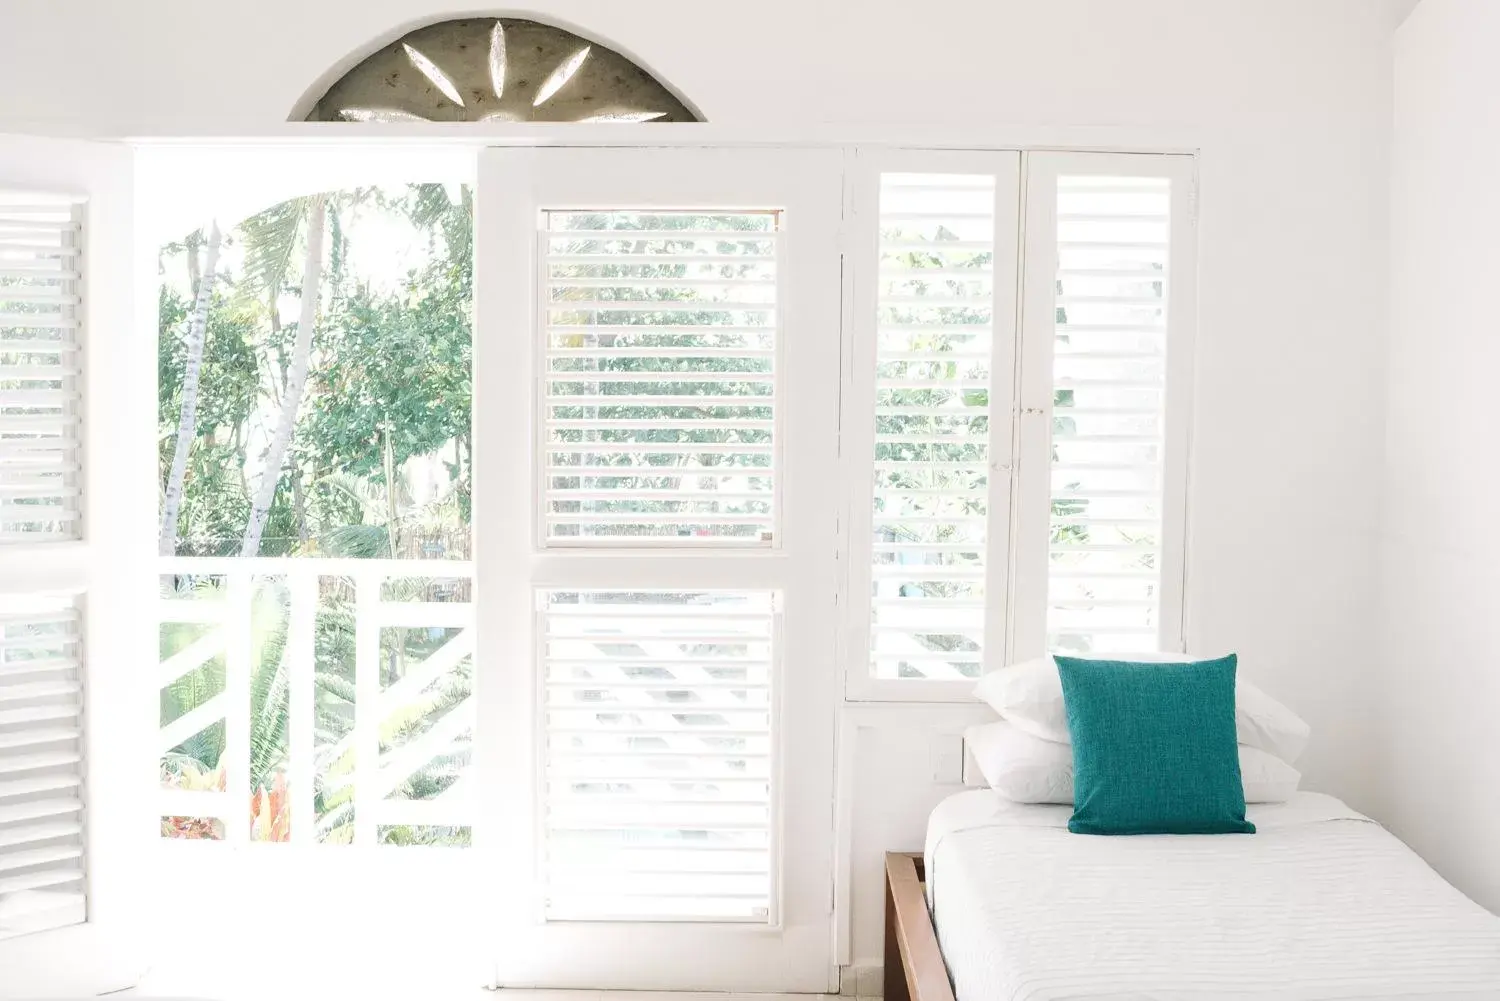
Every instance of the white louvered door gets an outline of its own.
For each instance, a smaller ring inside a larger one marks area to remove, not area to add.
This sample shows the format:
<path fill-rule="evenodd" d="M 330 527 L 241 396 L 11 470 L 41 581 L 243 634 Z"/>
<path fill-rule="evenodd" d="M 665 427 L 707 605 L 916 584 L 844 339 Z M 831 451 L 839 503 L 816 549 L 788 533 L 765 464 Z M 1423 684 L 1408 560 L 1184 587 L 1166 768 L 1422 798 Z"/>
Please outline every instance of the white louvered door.
<path fill-rule="evenodd" d="M 488 519 L 479 543 L 480 662 L 496 665 L 480 707 L 498 721 L 480 752 L 503 782 L 495 801 L 505 912 L 496 947 L 499 983 L 526 986 L 825 992 L 836 980 L 832 952 L 834 621 L 841 156 L 835 151 L 550 149 L 489 151 L 480 174 L 484 203 L 476 266 L 476 467 Z"/>
<path fill-rule="evenodd" d="M 146 778 L 132 774 L 130 729 L 146 707 L 131 691 L 129 651 L 150 647 L 150 634 L 134 595 L 150 593 L 145 560 L 134 559 L 120 527 L 150 523 L 154 450 L 149 440 L 132 449 L 128 434 L 149 427 L 155 358 L 134 346 L 131 154 L 121 146 L 0 136 L 0 997 L 82 996 L 130 986 L 148 961 L 140 943 L 142 898 L 133 884 L 146 868 L 147 825 L 131 823 Z M 138 390 L 142 405 L 134 410 L 122 400 Z M 89 380 L 95 363 L 112 378 Z"/>

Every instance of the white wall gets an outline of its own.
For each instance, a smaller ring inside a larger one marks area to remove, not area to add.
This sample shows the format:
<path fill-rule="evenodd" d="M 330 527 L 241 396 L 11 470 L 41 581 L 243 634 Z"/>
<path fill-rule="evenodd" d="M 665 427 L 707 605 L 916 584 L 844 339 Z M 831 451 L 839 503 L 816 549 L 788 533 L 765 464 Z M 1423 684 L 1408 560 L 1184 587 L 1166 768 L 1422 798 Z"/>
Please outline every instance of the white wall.
<path fill-rule="evenodd" d="M 1500 402 L 1495 382 L 1500 363 L 1494 299 L 1500 283 L 1500 120 L 1499 5 L 1490 0 L 1425 0 L 1396 36 L 1392 205 L 1392 318 L 1383 531 L 1382 671 L 1378 694 L 1380 816 L 1445 876 L 1491 909 L 1500 909 L 1500 864 L 1493 849 L 1500 839 L 1500 746 L 1495 733 L 1495 708 L 1500 705 L 1500 636 L 1494 627 L 1500 590 L 1500 541 L 1491 528 L 1500 478 Z"/>
<path fill-rule="evenodd" d="M 1185 143 L 1201 148 L 1200 297 L 1196 438 L 1191 492 L 1190 643 L 1195 650 L 1240 650 L 1245 673 L 1310 719 L 1315 739 L 1305 761 L 1306 783 L 1368 806 L 1371 792 L 1366 694 L 1374 656 L 1375 552 L 1383 402 L 1391 27 L 1409 3 L 1368 0 L 934 0 L 915 6 L 895 0 L 763 0 L 751 9 L 693 0 L 551 0 L 546 17 L 586 28 L 643 60 L 687 94 L 711 121 L 726 124 L 903 124 L 1002 137 L 1004 125 L 1118 127 L 1138 145 Z M 0 128 L 32 126 L 125 134 L 255 130 L 282 120 L 317 77 L 371 40 L 453 9 L 420 0 L 264 0 L 242 4 L 12 1 L 0 11 Z M 854 957 L 879 957 L 879 852 L 920 847 L 926 807 L 950 789 L 934 785 L 926 761 L 931 732 L 959 727 L 974 710 L 924 710 L 895 726 L 883 710 L 848 728 L 852 763 Z"/>

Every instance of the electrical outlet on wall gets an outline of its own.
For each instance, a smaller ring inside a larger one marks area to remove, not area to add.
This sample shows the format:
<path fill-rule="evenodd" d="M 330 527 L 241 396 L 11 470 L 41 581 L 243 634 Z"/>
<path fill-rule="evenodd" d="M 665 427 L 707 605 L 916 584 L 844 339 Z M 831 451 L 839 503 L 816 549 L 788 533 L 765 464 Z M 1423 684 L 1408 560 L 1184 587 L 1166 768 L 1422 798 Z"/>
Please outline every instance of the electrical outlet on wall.
<path fill-rule="evenodd" d="M 961 734 L 933 734 L 929 742 L 929 756 L 933 783 L 945 785 L 962 785 L 964 780 L 964 743 Z"/>

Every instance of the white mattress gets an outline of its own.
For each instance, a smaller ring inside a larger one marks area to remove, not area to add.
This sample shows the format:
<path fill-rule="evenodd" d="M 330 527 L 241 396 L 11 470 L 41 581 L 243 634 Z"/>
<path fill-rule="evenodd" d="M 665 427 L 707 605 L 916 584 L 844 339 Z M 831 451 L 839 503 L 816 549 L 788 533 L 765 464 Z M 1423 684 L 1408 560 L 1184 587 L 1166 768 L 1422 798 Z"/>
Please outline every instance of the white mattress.
<path fill-rule="evenodd" d="M 1391 834 L 1330 796 L 1300 792 L 1289 803 L 1248 807 L 1255 835 L 1102 837 L 1074 835 L 1065 830 L 1071 807 L 1010 804 L 986 789 L 950 796 L 931 815 L 926 846 L 928 891 L 937 933 L 958 1001 L 1265 999 L 1500 999 L 1500 920 L 1462 895 Z"/>

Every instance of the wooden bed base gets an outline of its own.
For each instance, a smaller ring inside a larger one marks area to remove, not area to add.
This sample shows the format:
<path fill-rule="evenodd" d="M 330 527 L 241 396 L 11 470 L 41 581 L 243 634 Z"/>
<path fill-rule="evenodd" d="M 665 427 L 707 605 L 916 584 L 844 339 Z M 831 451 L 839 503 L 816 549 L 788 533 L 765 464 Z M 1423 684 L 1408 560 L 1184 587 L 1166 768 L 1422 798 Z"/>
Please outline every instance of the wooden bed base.
<path fill-rule="evenodd" d="M 886 855 L 884 978 L 884 1001 L 954 1001 L 954 996 L 926 900 L 924 859 L 921 853 L 892 853 Z"/>

